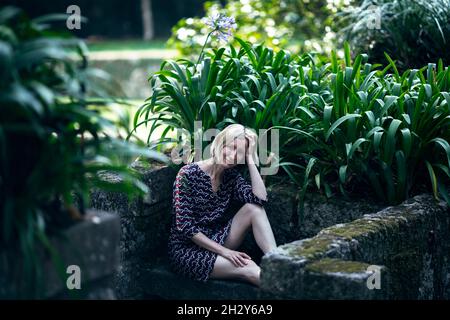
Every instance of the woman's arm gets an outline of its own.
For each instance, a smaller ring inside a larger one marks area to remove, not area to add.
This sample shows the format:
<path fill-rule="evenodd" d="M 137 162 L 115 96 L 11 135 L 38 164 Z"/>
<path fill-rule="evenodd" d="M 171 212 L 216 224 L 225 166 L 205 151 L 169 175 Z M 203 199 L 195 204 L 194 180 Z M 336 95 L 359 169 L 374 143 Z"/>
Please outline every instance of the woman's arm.
<path fill-rule="evenodd" d="M 253 163 L 248 163 L 248 167 L 250 175 L 253 193 L 261 199 L 267 201 L 267 191 L 261 176 L 255 164 Z"/>
<path fill-rule="evenodd" d="M 267 191 L 263 180 L 254 162 L 253 155 L 255 151 L 256 145 L 256 141 L 253 139 L 249 139 L 249 146 L 248 151 L 246 154 L 246 161 L 248 165 L 249 172 L 251 180 L 252 188 L 253 193 L 260 198 L 267 201 Z"/>
<path fill-rule="evenodd" d="M 225 247 L 214 241 L 210 239 L 204 234 L 202 232 L 198 232 L 191 238 L 193 242 L 202 247 L 208 250 L 212 251 L 229 260 L 237 267 L 242 267 L 249 263 L 245 260 L 252 258 L 246 254 L 242 252 L 235 251 Z"/>

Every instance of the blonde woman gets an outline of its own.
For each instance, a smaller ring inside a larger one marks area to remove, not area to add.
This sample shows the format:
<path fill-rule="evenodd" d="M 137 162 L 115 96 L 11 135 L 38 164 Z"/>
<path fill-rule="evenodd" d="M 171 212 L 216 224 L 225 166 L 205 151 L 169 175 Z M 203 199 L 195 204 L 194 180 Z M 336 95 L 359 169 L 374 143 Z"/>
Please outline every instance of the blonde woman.
<path fill-rule="evenodd" d="M 210 278 L 223 279 L 240 279 L 259 286 L 260 280 L 260 268 L 247 254 L 236 250 L 242 242 L 248 229 L 251 227 L 256 242 L 264 254 L 277 247 L 272 230 L 264 208 L 268 200 L 265 186 L 256 166 L 258 159 L 256 152 L 257 135 L 252 131 L 239 124 L 232 124 L 223 129 L 216 137 L 211 146 L 211 158 L 184 165 L 177 174 L 173 191 L 173 217 L 168 246 L 168 255 L 171 266 L 175 272 L 200 281 L 206 281 Z M 226 219 L 224 214 L 232 199 L 240 201 L 243 205 L 232 218 Z M 247 164 L 250 175 L 251 183 L 244 179 L 235 166 L 243 163 Z"/>

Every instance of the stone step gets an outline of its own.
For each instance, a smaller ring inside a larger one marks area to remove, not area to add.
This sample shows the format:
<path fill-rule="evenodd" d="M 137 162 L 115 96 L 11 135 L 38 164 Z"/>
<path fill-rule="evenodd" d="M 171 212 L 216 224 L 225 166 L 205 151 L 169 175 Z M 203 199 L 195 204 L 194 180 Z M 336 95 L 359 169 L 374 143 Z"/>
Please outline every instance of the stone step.
<path fill-rule="evenodd" d="M 182 299 L 215 300 L 223 300 L 227 299 L 234 300 L 257 300 L 274 298 L 268 293 L 251 284 L 235 280 L 225 280 L 209 279 L 206 283 L 190 279 L 179 275 L 172 272 L 167 264 L 160 264 L 156 266 L 145 266 L 142 268 L 141 281 L 144 293 L 148 298 L 180 300 Z"/>

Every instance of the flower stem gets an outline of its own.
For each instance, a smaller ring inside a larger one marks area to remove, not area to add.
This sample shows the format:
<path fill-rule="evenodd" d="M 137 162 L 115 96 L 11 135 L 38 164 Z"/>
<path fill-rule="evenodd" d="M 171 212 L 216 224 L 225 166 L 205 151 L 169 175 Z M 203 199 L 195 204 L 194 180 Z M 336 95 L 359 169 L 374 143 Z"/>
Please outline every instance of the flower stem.
<path fill-rule="evenodd" d="M 201 59 L 203 55 L 203 52 L 210 36 L 210 35 L 215 31 L 217 30 L 213 30 L 213 31 L 209 32 L 206 38 L 202 48 L 199 56 L 197 61 L 195 65 L 194 74 L 197 72 L 197 66 Z"/>

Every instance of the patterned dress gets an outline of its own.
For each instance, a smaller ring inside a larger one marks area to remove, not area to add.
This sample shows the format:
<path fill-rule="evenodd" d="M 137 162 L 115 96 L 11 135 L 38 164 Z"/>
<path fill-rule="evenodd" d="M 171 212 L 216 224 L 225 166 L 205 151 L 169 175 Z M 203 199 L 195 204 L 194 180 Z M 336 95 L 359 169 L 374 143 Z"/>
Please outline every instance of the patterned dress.
<path fill-rule="evenodd" d="M 234 168 L 226 169 L 223 174 L 223 180 L 216 193 L 213 190 L 210 176 L 195 162 L 184 165 L 179 171 L 173 185 L 173 197 L 172 220 L 168 245 L 168 256 L 170 265 L 175 272 L 195 280 L 206 282 L 209 278 L 218 254 L 197 245 L 191 239 L 194 234 L 201 232 L 211 239 L 223 245 L 230 231 L 232 217 L 226 217 L 226 211 L 232 199 L 244 203 L 253 203 L 264 206 L 268 200 L 259 199 L 253 192 L 251 184 Z"/>

